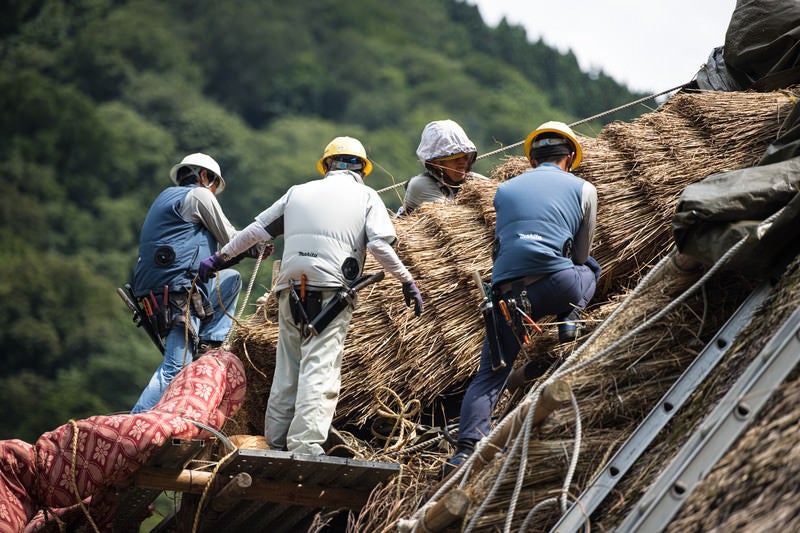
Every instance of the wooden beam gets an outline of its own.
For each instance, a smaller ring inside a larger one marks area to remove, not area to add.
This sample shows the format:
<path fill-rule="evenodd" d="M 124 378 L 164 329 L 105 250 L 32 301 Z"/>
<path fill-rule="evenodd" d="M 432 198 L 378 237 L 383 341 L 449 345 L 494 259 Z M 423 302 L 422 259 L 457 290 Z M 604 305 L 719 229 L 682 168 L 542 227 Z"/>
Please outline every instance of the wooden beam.
<path fill-rule="evenodd" d="M 533 415 L 533 426 L 538 426 L 554 411 L 567 405 L 570 400 L 571 390 L 568 383 L 562 380 L 556 380 L 543 389 Z M 480 456 L 484 463 L 490 462 L 498 452 L 504 448 L 511 438 L 515 437 L 521 427 L 524 420 L 528 415 L 531 404 L 527 403 L 516 410 L 513 420 L 507 421 L 503 427 L 481 451 Z M 480 461 L 473 466 L 473 472 L 479 468 Z"/>
<path fill-rule="evenodd" d="M 453 489 L 447 493 L 444 497 L 433 505 L 425 514 L 422 519 L 422 531 L 438 532 L 447 528 L 454 522 L 463 518 L 467 511 L 471 502 L 468 492 L 460 489 Z"/>
<path fill-rule="evenodd" d="M 306 486 L 301 483 L 296 483 L 273 480 L 255 479 L 249 487 L 243 488 L 239 498 L 247 500 L 258 500 L 284 504 L 337 509 L 344 508 L 359 510 L 367 501 L 370 491 L 361 491 L 344 488 L 313 486 Z M 134 475 L 134 485 L 140 488 L 158 490 L 169 490 L 194 494 L 201 494 L 212 477 L 211 472 L 175 469 L 164 469 L 142 466 Z M 228 476 L 217 476 L 221 479 L 214 481 L 227 484 L 232 478 Z"/>

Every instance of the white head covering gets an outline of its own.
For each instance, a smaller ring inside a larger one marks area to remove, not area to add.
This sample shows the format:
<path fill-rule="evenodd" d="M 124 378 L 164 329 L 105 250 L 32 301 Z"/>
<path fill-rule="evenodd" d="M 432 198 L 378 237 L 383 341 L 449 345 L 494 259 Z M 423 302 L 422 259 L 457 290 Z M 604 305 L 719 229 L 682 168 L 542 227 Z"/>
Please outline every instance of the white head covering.
<path fill-rule="evenodd" d="M 421 140 L 416 152 L 418 158 L 423 164 L 428 161 L 462 153 L 477 153 L 476 147 L 468 137 L 460 125 L 450 119 L 430 122 L 424 128 L 421 136 Z"/>

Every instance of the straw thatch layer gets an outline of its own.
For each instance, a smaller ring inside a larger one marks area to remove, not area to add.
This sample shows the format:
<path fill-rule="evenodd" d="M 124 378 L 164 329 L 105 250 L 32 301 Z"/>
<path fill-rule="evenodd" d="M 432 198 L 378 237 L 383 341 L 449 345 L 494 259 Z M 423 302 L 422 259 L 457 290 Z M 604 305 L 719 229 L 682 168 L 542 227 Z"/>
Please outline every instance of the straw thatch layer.
<path fill-rule="evenodd" d="M 461 388 L 476 369 L 483 328 L 478 308 L 479 296 L 471 276 L 476 269 L 486 279 L 490 277 L 494 215 L 492 199 L 498 181 L 527 169 L 518 158 L 509 158 L 493 175 L 497 180 L 473 182 L 465 186 L 454 204 L 425 204 L 415 214 L 395 221 L 399 239 L 398 254 L 414 275 L 425 299 L 425 313 L 417 320 L 404 305 L 398 282 L 388 279 L 362 294 L 348 333 L 344 355 L 342 394 L 336 414 L 336 423 L 362 425 L 368 423 L 379 387 L 389 387 L 407 401 L 416 398 L 428 407 L 444 392 Z M 632 124 L 615 123 L 604 128 L 597 139 L 583 138 L 584 162 L 576 173 L 597 185 L 599 196 L 598 227 L 594 254 L 604 268 L 597 302 L 633 284 L 671 245 L 670 217 L 681 191 L 688 184 L 714 173 L 754 163 L 774 136 L 790 102 L 785 94 L 698 93 L 677 95 L 656 112 Z M 273 360 L 277 326 L 258 313 L 236 329 L 235 348 L 249 362 L 249 399 L 235 432 L 260 433 Z M 365 272 L 377 270 L 377 265 L 369 260 Z M 553 327 L 546 330 L 548 340 L 553 338 Z"/>

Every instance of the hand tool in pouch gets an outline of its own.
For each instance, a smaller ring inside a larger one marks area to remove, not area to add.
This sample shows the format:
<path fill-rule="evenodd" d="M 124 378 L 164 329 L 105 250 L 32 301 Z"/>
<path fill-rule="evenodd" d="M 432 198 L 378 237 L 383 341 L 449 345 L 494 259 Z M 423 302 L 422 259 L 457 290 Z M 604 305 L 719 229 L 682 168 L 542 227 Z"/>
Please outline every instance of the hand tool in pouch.
<path fill-rule="evenodd" d="M 317 335 L 323 331 L 338 314 L 348 306 L 354 304 L 357 291 L 384 279 L 385 275 L 383 271 L 376 272 L 378 273 L 363 276 L 352 282 L 349 287 L 340 289 L 334 297 L 330 299 L 323 309 L 316 315 L 309 325 L 308 332 L 312 335 Z"/>
<path fill-rule="evenodd" d="M 142 327 L 163 356 L 165 349 L 164 344 L 158 332 L 157 326 L 145 312 L 137 302 L 130 284 L 125 284 L 124 288 L 117 288 L 117 293 L 129 309 L 133 314 L 133 320 L 137 327 Z"/>
<path fill-rule="evenodd" d="M 495 308 L 489 292 L 484 285 L 479 273 L 475 270 L 473 277 L 478 287 L 482 300 L 480 308 L 484 321 L 487 334 L 487 341 L 489 345 L 492 368 L 493 372 L 507 366 L 503 355 L 502 344 L 499 337 L 500 325 L 498 319 L 497 312 Z"/>

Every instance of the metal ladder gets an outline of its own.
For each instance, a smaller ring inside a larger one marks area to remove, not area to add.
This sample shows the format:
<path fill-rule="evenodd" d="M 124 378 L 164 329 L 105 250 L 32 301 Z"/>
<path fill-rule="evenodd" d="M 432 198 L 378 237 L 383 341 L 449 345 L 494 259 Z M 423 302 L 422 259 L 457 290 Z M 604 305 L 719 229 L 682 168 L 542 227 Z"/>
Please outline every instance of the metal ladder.
<path fill-rule="evenodd" d="M 800 304 L 762 349 L 728 392 L 681 449 L 652 486 L 643 496 L 616 531 L 621 532 L 661 532 L 682 506 L 699 482 L 706 477 L 717 462 L 738 439 L 778 387 L 783 383 L 800 359 Z"/>
<path fill-rule="evenodd" d="M 737 334 L 752 321 L 754 311 L 773 290 L 769 283 L 764 283 L 752 292 L 688 367 L 601 471 L 588 486 L 552 529 L 550 533 L 576 533 L 608 495 L 684 403 L 724 357 Z"/>

